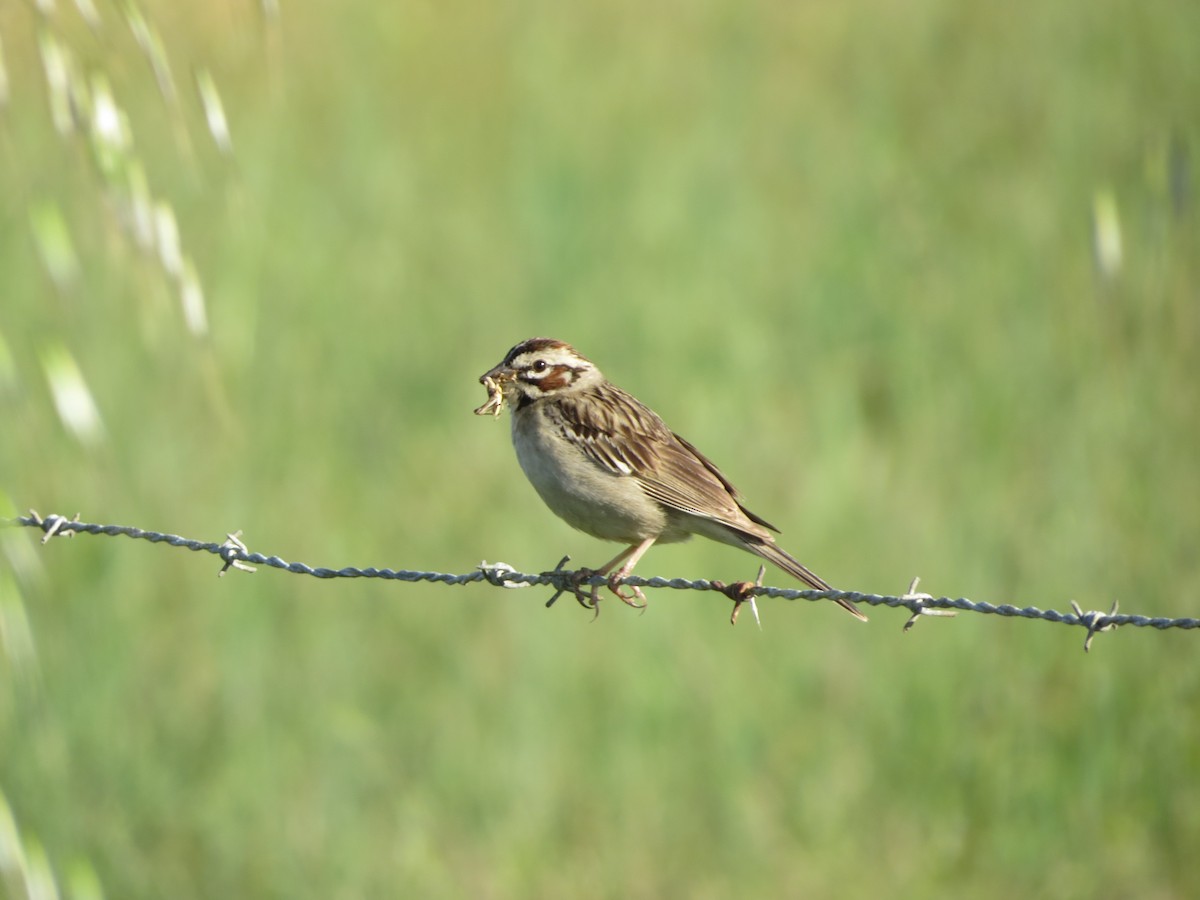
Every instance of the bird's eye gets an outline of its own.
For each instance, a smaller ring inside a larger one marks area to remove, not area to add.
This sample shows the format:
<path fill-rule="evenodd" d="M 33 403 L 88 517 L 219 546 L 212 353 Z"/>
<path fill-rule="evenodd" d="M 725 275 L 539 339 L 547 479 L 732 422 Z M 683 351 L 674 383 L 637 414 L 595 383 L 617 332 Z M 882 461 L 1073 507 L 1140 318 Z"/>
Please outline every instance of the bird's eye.
<path fill-rule="evenodd" d="M 548 363 L 543 359 L 537 359 L 532 365 L 532 370 L 539 373 L 544 372 L 548 367 Z"/>

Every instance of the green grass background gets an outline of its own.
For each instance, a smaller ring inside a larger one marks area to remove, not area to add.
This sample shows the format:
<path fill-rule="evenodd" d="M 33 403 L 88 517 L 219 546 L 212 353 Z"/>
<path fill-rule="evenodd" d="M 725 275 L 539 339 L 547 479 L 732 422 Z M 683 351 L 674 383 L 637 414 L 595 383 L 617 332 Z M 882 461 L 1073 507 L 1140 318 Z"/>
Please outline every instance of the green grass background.
<path fill-rule="evenodd" d="M 313 563 L 467 572 L 483 558 L 538 572 L 565 554 L 594 565 L 616 551 L 557 522 L 518 473 L 505 423 L 475 418 L 480 375 L 516 341 L 538 333 L 569 340 L 715 459 L 802 560 L 839 587 L 898 594 L 917 573 L 931 593 L 1004 603 L 1194 617 L 1200 607 L 1200 235 L 1196 176 L 1200 145 L 1200 5 L 1186 0 L 797 3 L 286 3 L 98 3 L 95 27 L 69 2 L 42 19 L 29 3 L 0 6 L 4 104 L 0 113 L 0 490 L 11 504 L 211 539 L 242 528 L 251 549 Z M 597 622 L 569 601 L 543 610 L 547 591 L 316 581 L 269 570 L 217 579 L 212 557 L 93 536 L 37 546 L 33 532 L 7 530 L 0 559 L 0 858 L 9 895 L 27 897 L 52 880 L 63 897 L 1193 897 L 1200 889 L 1200 655 L 1195 632 L 1117 631 L 1082 653 L 1082 630 L 964 614 L 901 633 L 904 613 L 878 608 L 864 627 L 828 604 L 763 602 L 763 632 L 711 594 L 654 592 L 644 616 L 610 602 Z M 140 167 L 149 196 L 173 215 L 207 302 L 208 332 L 188 330 L 176 281 L 132 235 L 127 184 Z M 641 575 L 752 578 L 754 559 L 699 542 L 651 551 Z M 82 441 L 57 416 L 50 383 L 74 360 L 103 425 Z M 42 61 L 50 44 L 64 49 L 78 117 L 58 134 Z M 108 83 L 132 140 L 112 155 L 97 151 L 89 101 Z M 194 73 L 210 74 L 231 124 L 232 154 L 210 139 Z M 1097 265 L 1096 238 L 1120 230 L 1120 265 Z M 159 89 L 151 59 L 167 65 L 174 92 Z"/>

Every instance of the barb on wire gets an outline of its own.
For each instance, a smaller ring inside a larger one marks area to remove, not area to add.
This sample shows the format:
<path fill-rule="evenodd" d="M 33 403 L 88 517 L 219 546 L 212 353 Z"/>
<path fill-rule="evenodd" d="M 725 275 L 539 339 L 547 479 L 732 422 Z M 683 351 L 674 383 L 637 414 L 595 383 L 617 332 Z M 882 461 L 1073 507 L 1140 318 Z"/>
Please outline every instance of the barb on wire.
<path fill-rule="evenodd" d="M 952 609 L 944 609 L 927 606 L 926 601 L 936 601 L 934 597 L 927 593 L 915 591 L 920 581 L 920 577 L 914 577 L 909 586 L 908 590 L 900 597 L 911 603 L 906 607 L 912 610 L 912 615 L 905 623 L 902 629 L 904 633 L 908 633 L 922 616 L 945 617 L 953 617 L 957 615 L 957 611 Z"/>
<path fill-rule="evenodd" d="M 91 524 L 53 514 L 42 517 L 32 509 L 29 516 L 0 520 L 4 524 L 42 529 L 44 544 L 53 537 L 68 537 L 78 534 L 124 536 L 213 554 L 223 559 L 222 575 L 231 568 L 252 572 L 258 564 L 319 578 L 376 578 L 409 582 L 430 582 L 457 585 L 484 581 L 498 587 L 515 588 L 537 585 L 553 587 L 556 592 L 546 605 L 551 606 L 563 592 L 578 595 L 584 586 L 608 584 L 607 579 L 584 569 L 574 571 L 562 568 L 569 558 L 565 556 L 554 570 L 535 574 L 519 572 L 505 563 L 483 563 L 474 570 L 463 574 L 371 568 L 344 567 L 339 569 L 317 567 L 249 551 L 239 531 L 228 535 L 225 542 L 205 542 L 129 526 Z M 1019 607 L 915 593 L 919 580 L 914 579 L 905 594 L 894 596 L 835 590 L 796 590 L 761 585 L 761 571 L 758 581 L 727 584 L 717 581 L 628 576 L 618 583 L 631 586 L 720 592 L 735 602 L 733 622 L 742 603 L 750 602 L 757 619 L 756 597 L 814 601 L 843 599 L 872 606 L 903 607 L 912 613 L 903 629 L 908 632 L 918 619 L 928 616 L 952 616 L 961 611 L 1055 622 L 1086 628 L 1085 651 L 1089 650 L 1094 635 L 1122 626 L 1149 627 L 1159 630 L 1174 629 L 1200 630 L 1200 619 L 1152 617 L 1119 613 L 1115 601 L 1109 612 L 1085 611 L 1072 600 L 1073 614 L 1031 606 Z"/>
<path fill-rule="evenodd" d="M 239 530 L 226 535 L 227 539 L 218 549 L 218 553 L 225 560 L 225 564 L 219 572 L 218 577 L 224 576 L 230 567 L 241 571 L 256 572 L 256 567 L 250 565 L 237 556 L 236 554 L 249 555 L 248 547 L 240 540 L 243 531 Z"/>

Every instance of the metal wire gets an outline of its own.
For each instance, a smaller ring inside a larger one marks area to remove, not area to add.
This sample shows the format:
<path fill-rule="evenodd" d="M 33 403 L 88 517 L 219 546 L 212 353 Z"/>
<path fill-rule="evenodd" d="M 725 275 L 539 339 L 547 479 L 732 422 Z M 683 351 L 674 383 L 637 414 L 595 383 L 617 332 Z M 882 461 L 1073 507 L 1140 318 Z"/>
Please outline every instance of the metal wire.
<path fill-rule="evenodd" d="M 222 576 L 230 567 L 252 572 L 255 565 L 263 565 L 318 578 L 370 578 L 411 582 L 430 582 L 454 585 L 484 582 L 500 587 L 517 588 L 537 585 L 554 587 L 557 591 L 548 606 L 564 591 L 582 597 L 581 587 L 607 584 L 607 579 L 585 570 L 564 570 L 565 557 L 555 570 L 534 574 L 520 572 L 503 563 L 483 563 L 473 571 L 461 574 L 368 567 L 321 568 L 249 551 L 237 531 L 222 542 L 206 542 L 129 526 L 92 524 L 54 514 L 43 517 L 31 510 L 30 515 L 1 521 L 8 525 L 40 528 L 43 532 L 42 544 L 54 537 L 68 537 L 78 534 L 122 536 L 218 555 L 223 561 Z M 1122 626 L 1149 627 L 1156 629 L 1200 629 L 1200 619 L 1153 617 L 1117 613 L 1115 602 L 1109 612 L 1084 611 L 1072 600 L 1073 614 L 1030 606 L 998 605 L 961 598 L 936 597 L 915 591 L 916 579 L 905 594 L 896 596 L 837 590 L 822 591 L 786 589 L 745 582 L 728 585 L 718 581 L 629 576 L 616 583 L 643 588 L 664 588 L 720 592 L 734 600 L 736 606 L 755 597 L 816 601 L 844 599 L 857 604 L 905 608 L 912 614 L 903 629 L 907 632 L 919 618 L 927 616 L 953 616 L 958 611 L 1062 623 L 1087 628 L 1085 650 L 1089 649 L 1093 635 Z"/>

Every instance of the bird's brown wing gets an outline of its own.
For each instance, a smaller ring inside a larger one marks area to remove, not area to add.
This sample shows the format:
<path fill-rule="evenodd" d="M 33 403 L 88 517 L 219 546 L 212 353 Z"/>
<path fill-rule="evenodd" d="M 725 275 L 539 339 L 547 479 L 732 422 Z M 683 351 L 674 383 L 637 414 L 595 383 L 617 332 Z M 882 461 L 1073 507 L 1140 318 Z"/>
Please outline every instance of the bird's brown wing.
<path fill-rule="evenodd" d="M 644 477 L 644 473 L 652 470 L 659 446 L 671 437 L 670 432 L 656 414 L 627 393 L 605 383 L 594 390 L 602 396 L 562 397 L 557 404 L 546 406 L 547 413 L 568 439 L 575 444 L 597 465 L 615 475 Z"/>
<path fill-rule="evenodd" d="M 717 480 L 741 513 L 755 523 L 778 533 L 778 528 L 745 507 L 741 501 L 741 495 L 734 485 L 727 479 L 714 463 L 705 456 L 692 444 L 677 434 L 673 434 L 675 441 L 680 445 L 697 461 L 702 464 L 709 474 Z"/>
<path fill-rule="evenodd" d="M 687 441 L 671 432 L 658 415 L 626 392 L 608 383 L 596 389 L 604 396 L 578 402 L 565 397 L 557 408 L 558 424 L 596 464 L 616 475 L 637 477 L 647 495 L 673 510 L 713 520 L 757 538 L 767 535 L 760 528 L 776 530 L 770 523 L 745 508 L 736 489 L 712 462 Z"/>
<path fill-rule="evenodd" d="M 658 446 L 654 469 L 640 474 L 645 493 L 669 508 L 713 520 L 756 538 L 767 537 L 766 529 L 777 530 L 772 525 L 743 506 L 737 491 L 714 464 L 683 438 L 671 434 L 670 439 Z"/>

